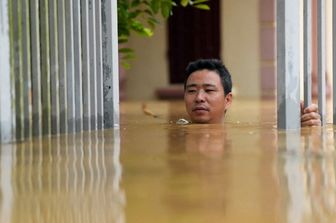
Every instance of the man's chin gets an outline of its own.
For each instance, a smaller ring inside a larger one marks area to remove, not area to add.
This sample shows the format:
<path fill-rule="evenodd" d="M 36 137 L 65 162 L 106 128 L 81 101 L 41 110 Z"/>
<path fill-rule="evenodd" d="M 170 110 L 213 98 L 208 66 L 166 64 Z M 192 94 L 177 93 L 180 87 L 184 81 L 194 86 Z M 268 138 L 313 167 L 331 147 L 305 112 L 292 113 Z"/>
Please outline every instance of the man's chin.
<path fill-rule="evenodd" d="M 209 124 L 210 121 L 209 118 L 203 117 L 195 117 L 197 118 L 193 118 L 192 121 L 193 123 L 202 124 Z"/>

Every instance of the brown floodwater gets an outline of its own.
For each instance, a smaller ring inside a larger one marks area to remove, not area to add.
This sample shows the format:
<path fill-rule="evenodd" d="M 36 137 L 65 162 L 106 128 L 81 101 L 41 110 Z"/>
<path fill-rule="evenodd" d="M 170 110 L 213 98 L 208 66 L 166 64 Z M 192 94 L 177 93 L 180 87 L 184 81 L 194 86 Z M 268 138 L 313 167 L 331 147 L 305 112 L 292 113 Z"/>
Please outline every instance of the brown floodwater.
<path fill-rule="evenodd" d="M 229 222 L 270 223 L 274 222 L 295 223 L 336 222 L 336 169 L 334 128 L 330 123 L 326 127 L 305 128 L 298 132 L 276 130 L 275 104 L 271 101 L 235 101 L 222 125 L 199 125 L 195 124 L 179 125 L 175 123 L 179 118 L 186 118 L 183 102 L 147 102 L 145 107 L 139 102 L 122 102 L 121 107 L 121 124 L 119 129 L 100 131 L 30 140 L 26 142 L 1 146 L 0 167 L 0 223 L 43 223 L 47 222 L 78 223 L 168 222 Z"/>

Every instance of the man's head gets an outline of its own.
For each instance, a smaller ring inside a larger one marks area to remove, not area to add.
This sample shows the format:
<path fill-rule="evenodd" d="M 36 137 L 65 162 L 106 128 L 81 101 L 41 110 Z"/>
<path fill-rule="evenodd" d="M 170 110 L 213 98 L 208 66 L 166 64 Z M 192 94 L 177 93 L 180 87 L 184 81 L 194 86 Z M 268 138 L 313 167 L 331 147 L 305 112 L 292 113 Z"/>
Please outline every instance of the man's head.
<path fill-rule="evenodd" d="M 187 67 L 184 85 L 184 97 L 186 108 L 192 122 L 197 123 L 207 123 L 211 124 L 216 123 L 221 123 L 226 111 L 229 107 L 232 101 L 232 95 L 231 91 L 232 87 L 231 75 L 221 61 L 216 59 L 201 59 L 190 63 Z"/>

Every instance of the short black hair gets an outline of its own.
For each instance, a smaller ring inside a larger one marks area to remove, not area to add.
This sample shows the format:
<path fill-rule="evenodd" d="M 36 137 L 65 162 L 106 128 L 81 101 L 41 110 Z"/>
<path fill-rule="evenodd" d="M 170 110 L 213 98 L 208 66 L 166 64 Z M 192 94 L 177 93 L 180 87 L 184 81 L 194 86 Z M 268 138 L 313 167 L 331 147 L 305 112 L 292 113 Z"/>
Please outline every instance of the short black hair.
<path fill-rule="evenodd" d="M 193 72 L 205 69 L 207 70 L 214 71 L 218 74 L 221 80 L 221 84 L 222 84 L 224 90 L 224 94 L 226 95 L 232 91 L 232 83 L 231 76 L 228 70 L 222 62 L 218 59 L 199 59 L 189 63 L 185 71 L 184 90 L 186 90 L 186 84 L 189 77 Z"/>

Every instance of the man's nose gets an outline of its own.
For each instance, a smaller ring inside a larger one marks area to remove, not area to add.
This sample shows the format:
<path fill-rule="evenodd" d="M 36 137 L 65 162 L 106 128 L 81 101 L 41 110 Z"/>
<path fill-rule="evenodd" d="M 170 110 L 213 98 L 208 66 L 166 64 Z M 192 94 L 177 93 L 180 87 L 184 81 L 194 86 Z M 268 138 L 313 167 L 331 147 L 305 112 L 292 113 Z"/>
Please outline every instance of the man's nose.
<path fill-rule="evenodd" d="M 197 92 L 195 100 L 197 102 L 204 102 L 205 100 L 205 95 L 203 91 L 201 90 Z"/>

